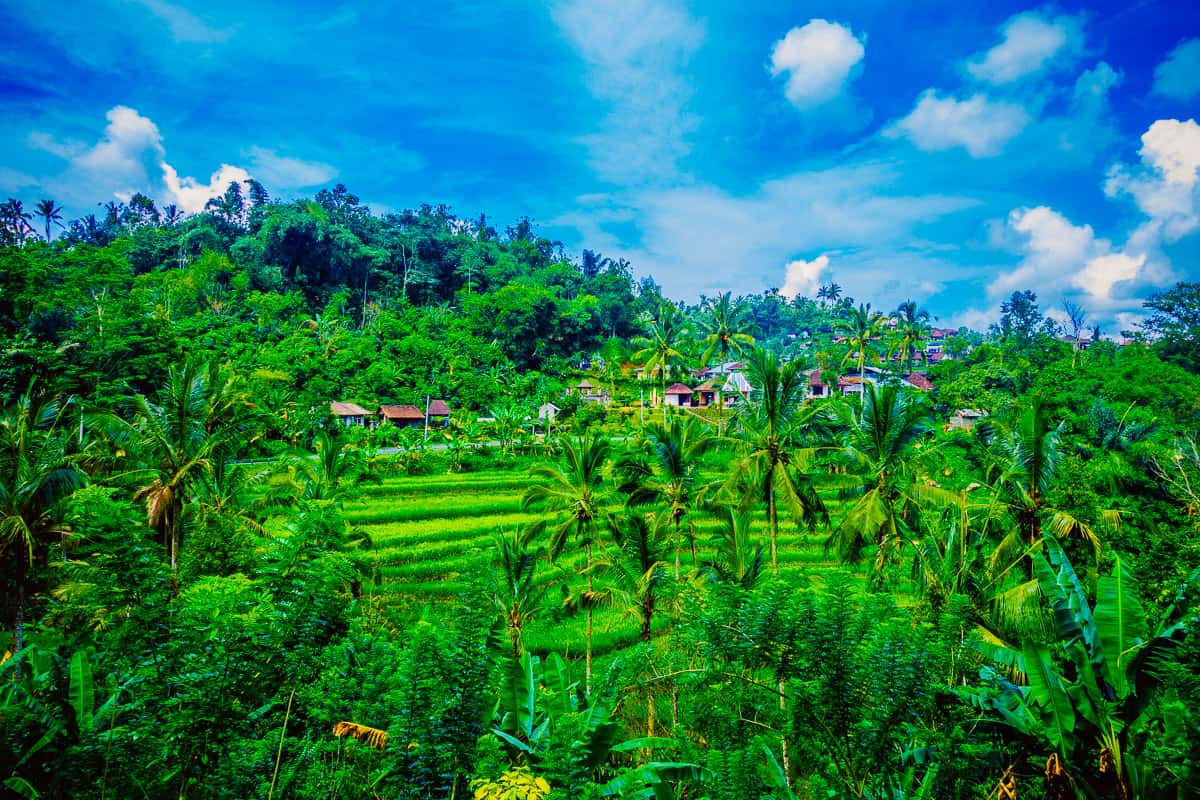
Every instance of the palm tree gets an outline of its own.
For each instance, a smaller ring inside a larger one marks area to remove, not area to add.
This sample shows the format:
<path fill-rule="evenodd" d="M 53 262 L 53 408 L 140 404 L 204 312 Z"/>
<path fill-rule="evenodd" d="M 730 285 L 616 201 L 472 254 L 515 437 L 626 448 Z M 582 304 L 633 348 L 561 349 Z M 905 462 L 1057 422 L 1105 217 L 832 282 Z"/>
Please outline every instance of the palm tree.
<path fill-rule="evenodd" d="M 651 423 L 643 431 L 643 450 L 622 460 L 618 467 L 624 478 L 621 491 L 627 494 L 629 506 L 659 505 L 661 523 L 671 528 L 674 536 L 675 579 L 679 580 L 681 573 L 680 565 L 681 533 L 683 525 L 697 502 L 700 459 L 716 442 L 694 418 L 675 418 L 667 425 Z M 694 538 L 689 524 L 689 537 L 693 542 L 693 566 L 695 561 Z"/>
<path fill-rule="evenodd" d="M 763 573 L 763 545 L 752 538 L 752 516 L 749 509 L 723 505 L 716 508 L 715 513 L 721 526 L 714 538 L 716 556 L 712 562 L 706 562 L 704 571 L 717 580 L 726 582 L 743 589 L 752 589 Z"/>
<path fill-rule="evenodd" d="M 41 403 L 34 399 L 32 386 L 0 419 L 0 554 L 5 564 L 5 574 L 14 576 L 16 589 L 14 613 L 14 653 L 22 649 L 27 569 L 33 564 L 37 549 L 56 525 L 55 506 L 84 482 L 85 476 L 71 464 L 58 424 L 62 417 L 62 408 L 55 402 Z"/>
<path fill-rule="evenodd" d="M 567 599 L 570 604 L 585 604 L 588 610 L 594 607 L 616 607 L 628 614 L 636 614 L 639 620 L 639 639 L 648 645 L 652 640 L 654 616 L 657 606 L 659 588 L 667 579 L 665 543 L 661 535 L 662 526 L 651 516 L 632 511 L 617 518 L 610 518 L 609 528 L 614 546 L 604 548 L 589 568 L 589 589 L 586 594 Z M 647 735 L 654 736 L 655 712 L 654 694 L 647 695 Z M 590 582 L 593 575 L 600 579 L 600 587 L 592 590 Z"/>
<path fill-rule="evenodd" d="M 62 228 L 62 206 L 56 206 L 54 201 L 50 199 L 44 199 L 39 202 L 35 208 L 35 215 L 43 218 L 45 227 L 45 239 L 48 244 L 51 240 L 51 223 L 53 222 Z"/>
<path fill-rule="evenodd" d="M 842 287 L 834 282 L 831 281 L 829 284 L 820 286 L 817 293 L 818 298 L 824 300 L 828 300 L 830 306 L 835 306 L 838 300 L 842 295 Z"/>
<path fill-rule="evenodd" d="M 721 364 L 727 362 L 732 354 L 740 354 L 744 347 L 754 346 L 754 339 L 747 331 L 751 326 L 745 305 L 739 301 L 736 305 L 731 300 L 731 292 L 726 292 L 719 295 L 716 300 L 709 300 L 705 307 L 705 312 L 700 321 L 701 330 L 706 334 L 699 344 L 704 348 L 700 360 L 703 366 L 709 365 L 715 355 Z M 717 395 L 718 409 L 718 433 L 722 432 L 720 415 L 723 409 L 723 402 L 719 388 Z"/>
<path fill-rule="evenodd" d="M 671 370 L 685 361 L 684 344 L 689 328 L 681 312 L 672 304 L 662 301 L 656 317 L 645 320 L 648 335 L 634 338 L 632 343 L 641 348 L 632 355 L 634 362 L 643 364 L 646 374 L 652 377 L 656 375 L 660 376 L 662 393 L 660 397 L 664 424 L 667 418 L 666 399 L 665 394 L 668 376 Z"/>
<path fill-rule="evenodd" d="M 154 403 L 142 394 L 134 399 L 132 423 L 109 416 L 107 426 L 114 441 L 147 465 L 136 472 L 147 480 L 135 493 L 135 499 L 145 502 L 149 525 L 162 535 L 173 573 L 178 573 L 178 560 L 186 505 L 195 498 L 200 479 L 214 473 L 216 461 L 228 457 L 236 445 L 253 435 L 253 407 L 234 379 L 226 375 L 214 364 L 204 365 L 191 361 L 168 370 L 167 381 Z"/>
<path fill-rule="evenodd" d="M 0 244 L 14 244 L 19 246 L 23 244 L 28 236 L 34 232 L 30 222 L 32 216 L 24 210 L 22 201 L 10 197 L 4 204 L 0 205 Z"/>
<path fill-rule="evenodd" d="M 559 466 L 541 466 L 532 471 L 533 477 L 544 480 L 529 487 L 522 496 L 522 509 L 528 509 L 537 506 L 548 513 L 558 515 L 553 521 L 543 519 L 531 526 L 531 535 L 538 535 L 549 527 L 550 533 L 549 557 L 553 560 L 560 555 L 571 535 L 584 547 L 587 588 L 584 598 L 587 608 L 585 672 L 585 689 L 590 694 L 592 669 L 592 640 L 593 620 L 591 600 L 594 592 L 591 570 L 593 546 L 596 542 L 601 523 L 608 515 L 604 472 L 609 451 L 608 440 L 586 434 L 576 440 L 564 437 L 559 443 L 563 454 L 563 463 Z"/>
<path fill-rule="evenodd" d="M 492 571 L 490 581 L 489 599 L 503 619 L 511 646 L 513 658 L 519 661 L 523 645 L 523 635 L 525 626 L 541 609 L 547 590 L 535 582 L 537 561 L 545 548 L 529 549 L 531 531 L 507 535 L 495 534 L 494 539 L 494 548 L 499 568 Z"/>
<path fill-rule="evenodd" d="M 651 641 L 653 619 L 657 603 L 656 591 L 666 580 L 665 543 L 660 534 L 661 527 L 653 516 L 632 512 L 617 518 L 611 518 L 609 528 L 615 547 L 606 548 L 594 561 L 590 569 L 595 575 L 604 577 L 604 587 L 599 591 L 593 592 L 593 604 L 617 605 L 637 614 L 640 622 L 639 635 L 642 641 L 647 643 Z"/>
<path fill-rule="evenodd" d="M 819 519 L 828 522 L 828 514 L 811 480 L 802 469 L 810 452 L 798 448 L 802 433 L 812 418 L 813 409 L 801 407 L 805 389 L 805 381 L 798 360 L 780 366 L 774 355 L 761 349 L 754 349 L 748 355 L 748 365 L 755 396 L 737 418 L 739 429 L 737 435 L 748 452 L 726 486 L 735 486 L 737 481 L 745 481 L 746 490 L 744 500 L 748 503 L 756 494 L 766 503 L 771 545 L 770 550 L 772 570 L 777 570 L 778 507 L 781 503 L 790 511 L 798 526 L 806 522 L 811 530 Z"/>
<path fill-rule="evenodd" d="M 907 371 L 906 366 L 910 365 L 918 352 L 928 333 L 930 316 L 927 310 L 917 307 L 916 301 L 908 300 L 899 304 L 890 317 L 896 322 L 895 328 L 896 338 L 893 352 L 899 352 L 901 356 L 901 372 Z"/>
<path fill-rule="evenodd" d="M 379 482 L 379 477 L 370 472 L 367 454 L 340 430 L 321 430 L 314 438 L 312 454 L 302 452 L 293 462 L 293 470 L 304 499 L 318 501 L 340 499 L 345 493 L 348 486 L 371 482 Z"/>
<path fill-rule="evenodd" d="M 878 314 L 871 314 L 871 307 L 868 303 L 859 305 L 857 309 L 850 309 L 848 315 L 834 323 L 834 330 L 843 332 L 849 348 L 842 362 L 842 366 L 854 356 L 860 376 L 860 384 L 865 384 L 865 364 L 868 356 L 871 340 L 878 335 L 883 318 Z"/>
<path fill-rule="evenodd" d="M 918 528 L 917 515 L 923 504 L 931 502 L 943 505 L 959 502 L 960 495 L 928 484 L 918 473 L 912 451 L 914 446 L 927 431 L 930 412 L 921 400 L 905 392 L 896 384 L 864 384 L 863 400 L 858 410 L 846 404 L 838 410 L 845 433 L 843 455 L 852 474 L 859 476 L 849 491 L 858 497 L 825 545 L 847 562 L 857 561 L 868 546 L 876 547 L 876 575 L 879 580 L 890 551 L 898 550 L 906 536 Z"/>
<path fill-rule="evenodd" d="M 1101 543 L 1094 526 L 1060 509 L 1052 508 L 1048 495 L 1060 463 L 1059 441 L 1065 422 L 1051 425 L 1041 404 L 1035 401 L 1023 409 L 1012 426 L 998 434 L 993 441 L 993 449 L 998 457 L 999 472 L 994 481 L 995 499 L 1001 509 L 1014 523 L 1013 534 L 1019 535 L 1029 548 L 1030 554 L 1041 539 L 1044 519 L 1052 534 L 1059 538 L 1076 537 L 1089 544 L 1098 559 Z M 1102 510 L 1100 520 L 1102 527 L 1115 528 L 1119 519 L 1116 512 Z"/>
<path fill-rule="evenodd" d="M 185 215 L 183 211 L 173 204 L 169 204 L 163 207 L 161 220 L 163 225 L 171 226 L 183 220 Z"/>

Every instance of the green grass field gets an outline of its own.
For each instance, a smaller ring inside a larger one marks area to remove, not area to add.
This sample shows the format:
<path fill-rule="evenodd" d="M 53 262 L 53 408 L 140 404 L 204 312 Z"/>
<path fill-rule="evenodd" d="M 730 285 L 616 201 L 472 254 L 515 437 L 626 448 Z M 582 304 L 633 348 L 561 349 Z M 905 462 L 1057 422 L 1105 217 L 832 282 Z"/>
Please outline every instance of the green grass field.
<path fill-rule="evenodd" d="M 377 603 L 416 614 L 431 602 L 447 602 L 464 593 L 486 576 L 493 560 L 493 537 L 496 533 L 517 531 L 542 518 L 541 511 L 521 509 L 521 493 L 532 483 L 529 475 L 505 470 L 454 475 L 390 477 L 380 484 L 368 486 L 344 506 L 348 521 L 369 536 L 372 544 L 361 556 L 373 578 L 371 591 Z M 526 643 L 535 652 L 555 651 L 573 657 L 582 656 L 584 648 L 584 617 L 568 615 L 558 607 L 563 588 L 579 584 L 578 572 L 584 563 L 583 553 L 569 548 L 553 563 L 539 562 L 537 583 L 546 588 L 546 608 L 527 630 Z M 778 539 L 780 575 L 821 583 L 834 574 L 845 574 L 848 570 L 823 551 L 827 530 L 811 534 L 784 522 Z M 637 641 L 638 619 L 614 609 L 604 609 L 595 614 L 593 645 L 596 655 L 614 652 Z M 698 560 L 701 564 L 713 558 L 712 538 L 720 527 L 716 519 L 696 519 Z M 684 545 L 681 558 L 685 580 L 695 580 L 690 548 Z M 757 512 L 753 530 L 765 546 L 768 538 L 765 514 Z M 657 633 L 668 627 L 669 600 L 659 603 L 664 612 L 654 626 Z M 829 499 L 834 520 L 840 519 L 841 505 Z"/>

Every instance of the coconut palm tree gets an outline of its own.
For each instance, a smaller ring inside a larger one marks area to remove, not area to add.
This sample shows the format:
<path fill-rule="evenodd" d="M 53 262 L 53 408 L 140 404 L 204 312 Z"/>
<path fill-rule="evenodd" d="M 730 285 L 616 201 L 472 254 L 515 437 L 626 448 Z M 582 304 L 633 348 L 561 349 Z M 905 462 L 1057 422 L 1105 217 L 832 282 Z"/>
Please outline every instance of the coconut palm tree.
<path fill-rule="evenodd" d="M 764 573 L 763 545 L 752 537 L 752 516 L 749 509 L 726 505 L 721 505 L 714 510 L 721 527 L 713 538 L 716 555 L 714 559 L 704 564 L 704 572 L 716 579 L 747 590 L 754 587 Z"/>
<path fill-rule="evenodd" d="M 718 363 L 726 363 L 732 355 L 739 354 L 746 348 L 754 345 L 754 339 L 748 332 L 752 326 L 744 302 L 732 303 L 730 291 L 721 294 L 714 300 L 709 300 L 700 319 L 700 330 L 706 334 L 699 344 L 704 348 L 700 358 L 702 366 L 708 366 L 716 356 Z M 718 389 L 717 395 L 718 409 L 718 433 L 722 433 L 720 416 L 723 409 L 722 391 Z"/>
<path fill-rule="evenodd" d="M 37 550 L 58 523 L 55 513 L 56 504 L 83 484 L 85 477 L 71 462 L 66 449 L 66 434 L 59 429 L 63 408 L 56 402 L 38 402 L 31 387 L 0 419 L 0 563 L 5 563 L 4 574 L 14 576 L 16 595 L 13 609 L 14 652 L 21 651 L 27 584 L 27 570 L 33 564 Z"/>
<path fill-rule="evenodd" d="M 57 224 L 60 228 L 64 227 L 62 223 L 62 207 L 56 205 L 54 201 L 50 199 L 44 199 L 39 201 L 35 208 L 34 214 L 44 220 L 45 234 L 45 239 L 48 244 L 51 240 L 51 223 Z"/>
<path fill-rule="evenodd" d="M 522 509 L 538 507 L 552 517 L 535 522 L 530 529 L 534 537 L 549 529 L 550 534 L 549 555 L 552 560 L 559 556 L 572 535 L 584 549 L 585 557 L 586 594 L 582 596 L 587 615 L 586 629 L 585 690 L 590 693 L 592 669 L 592 636 L 593 626 L 592 601 L 594 589 L 591 571 L 592 551 L 602 525 L 608 517 L 605 472 L 610 446 L 606 439 L 585 433 L 580 439 L 562 438 L 559 443 L 563 455 L 561 465 L 538 467 L 532 471 L 532 476 L 542 480 L 528 488 L 522 496 Z"/>
<path fill-rule="evenodd" d="M 896 310 L 892 313 L 891 318 L 895 323 L 895 338 L 893 348 L 888 357 L 898 352 L 901 358 L 901 372 L 908 371 L 917 353 L 921 352 L 921 346 L 928 334 L 930 316 L 928 311 L 917 307 L 916 301 L 908 300 L 899 304 Z"/>
<path fill-rule="evenodd" d="M 491 572 L 488 597 L 503 619 L 510 643 L 514 660 L 519 660 L 523 645 L 524 627 L 541 611 L 547 590 L 536 583 L 536 565 L 545 548 L 530 549 L 531 531 L 522 533 L 514 532 L 508 535 L 496 534 L 494 538 L 494 550 L 498 567 Z"/>
<path fill-rule="evenodd" d="M 14 244 L 19 246 L 25 243 L 26 238 L 33 234 L 33 229 L 30 222 L 33 216 L 24 210 L 22 201 L 10 197 L 6 202 L 0 205 L 0 244 Z"/>
<path fill-rule="evenodd" d="M 1012 424 L 1001 429 L 992 439 L 992 449 L 997 461 L 992 468 L 993 514 L 1010 530 L 1009 539 L 1004 545 L 1009 550 L 1024 546 L 1030 556 L 1042 540 L 1043 527 L 1059 539 L 1076 538 L 1089 545 L 1098 561 L 1101 548 L 1099 531 L 1119 527 L 1119 513 L 1101 509 L 1099 519 L 1092 521 L 1082 520 L 1062 509 L 1054 508 L 1049 497 L 1049 491 L 1057 475 L 1061 457 L 1059 444 L 1064 422 L 1053 425 L 1048 419 L 1043 406 L 1036 401 L 1024 407 Z M 1030 564 L 1030 580 L 1034 576 Z"/>
<path fill-rule="evenodd" d="M 653 505 L 658 507 L 660 523 L 674 532 L 674 576 L 677 581 L 681 576 L 680 557 L 682 530 L 687 522 L 688 537 L 692 542 L 693 567 L 696 555 L 689 514 L 696 506 L 699 492 L 700 458 L 717 442 L 697 420 L 673 418 L 668 425 L 650 424 L 643 430 L 642 449 L 621 460 L 617 467 L 624 479 L 620 488 L 628 497 L 628 505 L 636 507 Z"/>
<path fill-rule="evenodd" d="M 226 374 L 216 365 L 191 361 L 169 369 L 166 383 L 153 402 L 141 394 L 134 398 L 131 422 L 110 415 L 104 424 L 114 442 L 146 465 L 135 473 L 144 480 L 134 497 L 146 505 L 149 525 L 162 535 L 173 573 L 177 574 L 185 508 L 195 498 L 201 478 L 214 472 L 216 461 L 230 457 L 236 446 L 255 436 L 256 420 L 253 407 L 236 379 Z"/>
<path fill-rule="evenodd" d="M 756 495 L 765 502 L 770 533 L 771 569 L 778 570 L 777 544 L 780 504 L 790 512 L 797 525 L 807 524 L 811 530 L 819 520 L 828 521 L 828 513 L 804 468 L 812 452 L 799 447 L 806 426 L 812 421 L 815 408 L 801 406 L 805 390 L 805 381 L 800 362 L 793 361 L 781 366 L 774 355 L 762 349 L 754 349 L 747 356 L 751 383 L 756 388 L 752 400 L 736 419 L 738 427 L 736 434 L 746 453 L 726 485 L 732 489 L 744 485 L 743 501 L 749 503 Z"/>
<path fill-rule="evenodd" d="M 845 432 L 842 453 L 851 477 L 847 493 L 858 497 L 825 545 L 849 563 L 859 560 L 866 549 L 873 546 L 876 550 L 875 565 L 877 580 L 891 553 L 898 551 L 908 536 L 918 529 L 918 513 L 925 503 L 948 505 L 960 501 L 960 495 L 931 485 L 920 475 L 913 448 L 928 430 L 930 411 L 920 399 L 905 392 L 896 384 L 864 384 L 862 403 L 857 409 L 849 405 L 840 406 L 838 413 Z"/>
<path fill-rule="evenodd" d="M 846 317 L 834 322 L 834 330 L 843 333 L 849 348 L 842 360 L 842 366 L 853 357 L 856 362 L 860 378 L 860 384 L 865 383 L 865 364 L 869 354 L 873 359 L 877 357 L 871 349 L 871 341 L 878 335 L 884 318 L 880 315 L 871 313 L 871 307 L 869 303 L 859 305 L 857 309 L 850 308 Z"/>
<path fill-rule="evenodd" d="M 648 336 L 636 337 L 631 341 L 639 348 L 632 356 L 633 362 L 643 364 L 646 376 L 660 376 L 662 394 L 659 399 L 662 406 L 663 420 L 665 425 L 667 414 L 665 392 L 670 371 L 686 361 L 684 349 L 690 329 L 679 308 L 663 300 L 655 317 L 645 320 Z"/>
<path fill-rule="evenodd" d="M 619 607 L 637 614 L 639 621 L 639 636 L 643 642 L 650 642 L 654 615 L 657 605 L 657 591 L 667 578 L 667 548 L 665 539 L 661 534 L 662 527 L 653 516 L 631 511 L 619 517 L 609 517 L 609 528 L 613 545 L 602 550 L 593 561 L 590 571 L 595 575 L 603 578 L 601 589 L 592 592 L 593 604 Z"/>
<path fill-rule="evenodd" d="M 312 454 L 302 452 L 293 459 L 293 472 L 295 482 L 300 488 L 303 499 L 319 501 L 340 499 L 350 486 L 379 481 L 378 476 L 370 472 L 367 453 L 345 434 L 343 430 L 322 430 L 314 437 Z"/>

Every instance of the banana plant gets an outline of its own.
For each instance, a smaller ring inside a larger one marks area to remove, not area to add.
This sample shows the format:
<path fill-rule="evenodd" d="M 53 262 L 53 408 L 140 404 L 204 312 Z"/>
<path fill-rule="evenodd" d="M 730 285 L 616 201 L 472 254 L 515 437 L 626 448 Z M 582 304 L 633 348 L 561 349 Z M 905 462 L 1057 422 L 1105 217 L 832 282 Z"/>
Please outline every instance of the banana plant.
<path fill-rule="evenodd" d="M 560 765 L 558 775 L 542 772 L 567 789 L 567 796 L 574 797 L 615 754 L 675 745 L 674 739 L 646 738 L 622 740 L 620 723 L 613 717 L 612 691 L 599 692 L 588 697 L 582 696 L 577 683 L 569 680 L 566 664 L 557 654 L 550 655 L 543 664 L 538 657 L 525 652 L 517 659 L 505 656 L 501 661 L 501 684 L 491 733 L 507 746 L 510 756 L 534 768 L 550 766 L 551 748 L 566 747 L 567 757 L 552 759 Z M 698 765 L 679 762 L 650 762 L 619 774 L 601 787 L 600 796 L 673 800 L 677 781 L 702 779 L 706 771 Z M 569 740 L 563 741 L 562 732 L 570 731 Z"/>
<path fill-rule="evenodd" d="M 52 687 L 55 676 L 60 674 L 61 666 L 56 666 L 54 654 L 34 644 L 0 665 L 0 730 L 5 719 L 37 719 L 42 729 L 41 735 L 21 753 L 13 753 L 14 762 L 4 765 L 10 774 L 0 779 L 0 785 L 20 797 L 34 800 L 42 795 L 35 784 L 20 773 L 42 751 L 80 742 L 94 733 L 96 724 L 96 699 L 90 652 L 80 650 L 73 653 L 67 666 L 67 705 L 44 693 L 47 686 Z M 110 713 L 115 696 L 100 708 Z M 7 679 L 10 671 L 14 673 L 15 680 Z M 63 717 L 62 710 L 69 710 L 70 716 Z"/>
<path fill-rule="evenodd" d="M 1033 553 L 1034 572 L 1046 603 L 1057 640 L 1050 645 L 1029 641 L 1019 646 L 997 646 L 991 654 L 996 661 L 1025 676 L 1026 685 L 1013 684 L 1003 670 L 985 668 L 984 675 L 999 691 L 963 690 L 964 697 L 982 709 L 996 713 L 1005 724 L 1034 739 L 1050 750 L 1055 774 L 1063 787 L 1070 787 L 1081 797 L 1110 796 L 1125 798 L 1153 796 L 1162 788 L 1154 784 L 1157 776 L 1140 761 L 1145 742 L 1160 726 L 1169 723 L 1152 702 L 1159 686 L 1159 671 L 1195 621 L 1188 617 L 1188 607 L 1200 575 L 1199 569 L 1184 582 L 1156 629 L 1152 629 L 1139 599 L 1135 578 L 1118 555 L 1111 574 L 1099 578 L 1094 607 L 1059 542 L 1046 535 L 1044 553 Z"/>

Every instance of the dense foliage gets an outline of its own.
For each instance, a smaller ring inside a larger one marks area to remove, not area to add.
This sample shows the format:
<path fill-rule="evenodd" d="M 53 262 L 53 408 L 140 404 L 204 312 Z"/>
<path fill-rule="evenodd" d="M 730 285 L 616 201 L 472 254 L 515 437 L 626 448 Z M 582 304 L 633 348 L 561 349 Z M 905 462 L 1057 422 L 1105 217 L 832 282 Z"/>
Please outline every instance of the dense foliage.
<path fill-rule="evenodd" d="M 376 217 L 341 185 L 302 202 L 276 203 L 253 181 L 188 219 L 139 195 L 63 227 L 54 202 L 38 204 L 44 237 L 16 200 L 0 216 L 0 543 L 5 651 L 0 668 L 0 797 L 403 798 L 1185 797 L 1200 793 L 1200 645 L 1195 634 L 1200 500 L 1200 322 L 1192 283 L 1147 299 L 1150 321 L 1134 342 L 1081 341 L 1079 308 L 1066 338 L 1029 291 L 1014 293 L 990 332 L 938 331 L 912 300 L 885 316 L 827 284 L 815 300 L 765 294 L 674 305 L 627 263 L 586 250 L 577 264 L 523 219 L 500 235 L 484 217 L 464 221 L 440 205 Z M 459 556 L 453 600 L 390 592 L 367 524 L 419 518 L 432 530 L 451 525 L 436 487 L 396 510 L 371 506 L 381 481 L 478 468 L 517 476 L 478 489 L 503 494 L 529 522 Z M 447 400 L 456 413 L 447 428 L 345 427 L 330 416 L 330 401 L 427 406 L 430 397 Z M 753 390 L 704 408 L 666 408 L 669 383 L 739 360 Z M 592 623 L 605 613 L 629 617 L 627 638 Z M 527 635 L 537 623 L 562 632 L 549 643 Z M 587 402 L 578 386 L 585 378 L 609 403 Z M 539 420 L 536 406 L 552 400 L 558 416 Z"/>

